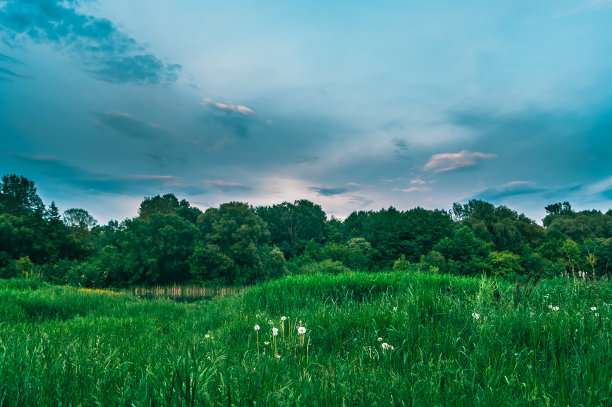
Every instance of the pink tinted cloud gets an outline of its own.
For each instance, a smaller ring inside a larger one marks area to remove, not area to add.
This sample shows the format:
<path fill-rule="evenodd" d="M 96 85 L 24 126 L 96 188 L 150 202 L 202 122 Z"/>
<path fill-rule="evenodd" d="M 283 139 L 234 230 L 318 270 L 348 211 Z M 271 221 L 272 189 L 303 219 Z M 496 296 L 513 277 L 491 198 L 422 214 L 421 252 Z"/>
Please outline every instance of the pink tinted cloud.
<path fill-rule="evenodd" d="M 255 114 L 253 110 L 245 106 L 241 105 L 234 106 L 234 105 L 230 103 L 226 103 L 216 102 L 209 98 L 205 98 L 200 104 L 211 106 L 219 110 L 230 112 L 236 112 L 243 115 L 250 116 Z"/>
<path fill-rule="evenodd" d="M 458 153 L 444 153 L 432 155 L 423 168 L 425 170 L 432 170 L 436 173 L 450 171 L 462 168 L 471 167 L 476 165 L 476 159 L 487 159 L 497 157 L 495 154 L 489 154 L 478 152 L 471 152 L 467 150 L 463 150 Z"/>

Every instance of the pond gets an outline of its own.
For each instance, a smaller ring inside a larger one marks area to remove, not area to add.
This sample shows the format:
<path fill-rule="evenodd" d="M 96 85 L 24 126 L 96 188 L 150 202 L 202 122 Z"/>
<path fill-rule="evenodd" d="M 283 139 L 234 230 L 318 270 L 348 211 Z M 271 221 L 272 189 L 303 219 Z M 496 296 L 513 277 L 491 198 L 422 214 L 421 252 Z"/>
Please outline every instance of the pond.
<path fill-rule="evenodd" d="M 128 290 L 134 295 L 146 299 L 155 299 L 164 298 L 179 302 L 193 302 L 207 299 L 211 299 L 244 292 L 244 287 L 213 287 L 191 286 L 185 286 L 175 285 L 173 286 L 139 287 L 134 287 Z"/>

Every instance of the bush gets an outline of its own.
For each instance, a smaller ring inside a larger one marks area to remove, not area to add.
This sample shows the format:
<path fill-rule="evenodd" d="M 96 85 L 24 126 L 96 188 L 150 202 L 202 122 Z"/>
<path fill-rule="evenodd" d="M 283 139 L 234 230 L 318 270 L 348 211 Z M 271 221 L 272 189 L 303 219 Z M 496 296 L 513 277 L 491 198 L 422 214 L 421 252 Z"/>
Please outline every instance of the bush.
<path fill-rule="evenodd" d="M 313 274 L 317 273 L 334 274 L 346 273 L 352 270 L 345 266 L 339 261 L 334 261 L 327 259 L 322 261 L 308 264 L 301 267 L 302 274 Z"/>

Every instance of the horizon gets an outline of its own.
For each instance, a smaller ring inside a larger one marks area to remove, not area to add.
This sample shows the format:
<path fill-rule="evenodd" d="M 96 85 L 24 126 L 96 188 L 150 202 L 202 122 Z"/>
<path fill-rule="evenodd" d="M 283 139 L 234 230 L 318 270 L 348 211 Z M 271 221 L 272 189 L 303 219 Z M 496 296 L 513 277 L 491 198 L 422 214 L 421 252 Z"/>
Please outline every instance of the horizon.
<path fill-rule="evenodd" d="M 417 207 L 449 210 L 453 203 L 479 199 L 520 212 L 540 224 L 547 204 L 568 201 L 576 211 L 595 209 L 604 213 L 612 207 L 612 51 L 612 42 L 608 38 L 612 1 L 513 2 L 509 4 L 484 4 L 475 1 L 426 3 L 385 1 L 374 5 L 349 2 L 291 4 L 275 0 L 262 5 L 247 1 L 229 3 L 158 1 L 154 6 L 143 0 L 127 2 L 80 0 L 22 2 L 0 1 L 0 134 L 0 173 L 22 175 L 34 181 L 46 206 L 53 200 L 60 209 L 84 208 L 101 223 L 135 217 L 144 197 L 172 193 L 202 210 L 235 200 L 257 206 L 307 199 L 321 206 L 328 216 L 343 219 L 354 211 L 393 207 L 402 211 Z"/>

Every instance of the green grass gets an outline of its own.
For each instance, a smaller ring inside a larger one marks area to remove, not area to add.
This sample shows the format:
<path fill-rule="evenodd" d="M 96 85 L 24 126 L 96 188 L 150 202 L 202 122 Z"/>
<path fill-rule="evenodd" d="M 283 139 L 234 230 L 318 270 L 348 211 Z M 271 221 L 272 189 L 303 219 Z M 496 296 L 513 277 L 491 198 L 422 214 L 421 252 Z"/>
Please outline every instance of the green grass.
<path fill-rule="evenodd" d="M 26 280 L 0 280 L 0 406 L 36 405 L 238 405 L 340 406 L 345 405 L 582 405 L 587 406 L 612 405 L 612 351 L 610 327 L 612 284 L 605 282 L 594 285 L 561 279 L 540 281 L 527 300 L 513 296 L 514 286 L 492 280 L 430 275 L 392 273 L 296 276 L 269 282 L 247 289 L 243 294 L 189 304 L 160 300 L 142 300 L 126 294 L 53 286 Z M 297 334 L 300 321 L 306 329 L 306 335 Z M 279 328 L 279 336 L 272 337 L 271 328 Z M 383 342 L 394 348 L 384 351 Z"/>

